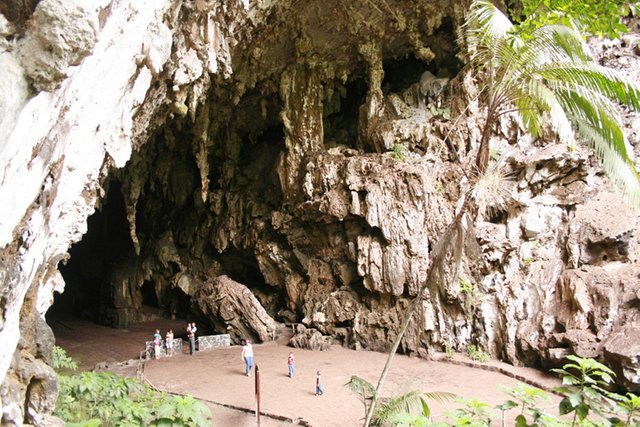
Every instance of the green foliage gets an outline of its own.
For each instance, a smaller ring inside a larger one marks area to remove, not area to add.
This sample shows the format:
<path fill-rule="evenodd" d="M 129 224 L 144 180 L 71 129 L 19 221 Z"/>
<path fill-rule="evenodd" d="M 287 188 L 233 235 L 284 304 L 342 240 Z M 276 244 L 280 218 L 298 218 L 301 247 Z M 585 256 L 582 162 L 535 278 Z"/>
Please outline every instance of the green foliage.
<path fill-rule="evenodd" d="M 604 412 L 612 407 L 612 402 L 605 387 L 613 383 L 614 372 L 604 365 L 592 359 L 586 359 L 571 355 L 566 357 L 571 363 L 564 364 L 562 369 L 551 369 L 563 377 L 563 385 L 555 390 L 564 396 L 559 405 L 560 416 L 574 412 L 572 426 L 587 419 L 592 411 L 605 420 Z"/>
<path fill-rule="evenodd" d="M 468 279 L 464 278 L 459 278 L 460 290 L 461 288 L 462 293 L 468 296 L 471 296 L 475 294 L 476 290 L 476 285 L 469 281 Z"/>
<path fill-rule="evenodd" d="M 413 390 L 390 398 L 380 398 L 381 405 L 375 411 L 372 420 L 372 424 L 376 426 L 381 426 L 399 422 L 398 419 L 420 410 L 421 417 L 427 420 L 430 418 L 430 409 L 426 400 L 428 399 L 443 402 L 453 399 L 455 395 L 451 393 L 443 392 L 422 392 L 417 390 Z M 367 401 L 371 399 L 375 393 L 375 388 L 367 381 L 359 377 L 354 375 L 350 379 L 346 386 L 350 390 L 359 396 L 363 402 L 366 415 L 367 409 Z"/>
<path fill-rule="evenodd" d="M 620 0 L 519 0 L 509 1 L 515 22 L 519 23 L 523 30 L 530 31 L 545 25 L 561 24 L 575 29 L 586 34 L 609 37 L 615 39 L 628 32 L 627 26 L 621 21 L 621 17 L 631 14 L 635 15 L 640 2 Z"/>
<path fill-rule="evenodd" d="M 603 388 L 613 380 L 613 371 L 593 359 L 585 359 L 575 356 L 568 356 L 570 363 L 565 364 L 562 369 L 553 369 L 563 377 L 563 386 L 553 390 L 564 397 L 559 406 L 560 415 L 574 413 L 573 420 L 563 419 L 546 413 L 540 408 L 542 400 L 548 400 L 547 393 L 539 389 L 523 384 L 505 390 L 510 399 L 495 407 L 502 412 L 502 426 L 504 422 L 506 412 L 517 408 L 519 412 L 515 419 L 515 427 L 567 427 L 571 426 L 590 427 L 600 427 L 604 426 L 623 427 L 640 426 L 640 397 L 631 393 L 621 395 L 609 392 Z M 459 398 L 455 401 L 463 406 L 446 414 L 450 422 L 431 422 L 430 411 L 411 410 L 399 411 L 393 416 L 387 419 L 392 425 L 401 426 L 436 427 L 451 426 L 485 427 L 489 425 L 495 425 L 491 406 L 474 398 L 470 399 Z M 622 415 L 623 419 L 612 417 L 613 413 Z"/>
<path fill-rule="evenodd" d="M 605 172 L 623 191 L 633 205 L 640 206 L 640 176 L 636 170 L 632 151 L 625 135 L 617 103 L 623 104 L 640 111 L 640 86 L 617 71 L 598 65 L 579 32 L 562 25 L 546 25 L 528 30 L 515 27 L 503 13 L 487 0 L 473 0 L 465 26 L 465 35 L 470 64 L 483 78 L 486 84 L 482 89 L 487 103 L 487 119 L 481 140 L 477 164 L 482 173 L 486 168 L 489 156 L 489 139 L 491 127 L 500 115 L 510 111 L 518 113 L 527 131 L 534 137 L 541 137 L 547 123 L 551 124 L 557 135 L 559 141 L 571 145 L 582 141 L 592 147 Z"/>
<path fill-rule="evenodd" d="M 492 409 L 490 405 L 473 398 L 469 399 L 461 398 L 462 397 L 456 399 L 456 401 L 464 406 L 447 415 L 452 419 L 454 426 L 482 427 L 490 426 L 492 418 Z"/>
<path fill-rule="evenodd" d="M 110 372 L 84 372 L 71 376 L 59 376 L 60 390 L 54 414 L 66 421 L 68 425 L 72 425 L 88 427 L 100 425 L 106 427 L 127 425 L 136 426 L 190 426 L 197 427 L 210 425 L 211 413 L 207 406 L 191 397 L 172 397 L 158 393 L 134 379 L 120 377 Z"/>
<path fill-rule="evenodd" d="M 72 370 L 77 370 L 77 363 L 74 359 L 67 355 L 66 351 L 62 348 L 54 345 L 53 350 L 53 361 L 54 369 L 59 370 L 65 369 Z"/>
<path fill-rule="evenodd" d="M 473 360 L 479 362 L 486 362 L 490 360 L 489 356 L 480 349 L 478 348 L 474 345 L 470 344 L 471 345 L 468 345 L 466 350 L 469 357 Z"/>
<path fill-rule="evenodd" d="M 450 108 L 445 107 L 443 108 L 437 108 L 437 107 L 433 105 L 429 105 L 428 109 L 429 109 L 430 113 L 435 117 L 441 117 L 447 120 L 450 120 L 451 116 L 451 112 Z"/>
<path fill-rule="evenodd" d="M 473 283 L 468 279 L 461 277 L 458 280 L 461 292 L 464 296 L 465 310 L 468 318 L 471 319 L 473 315 L 473 307 L 479 303 L 481 295 L 480 294 L 475 283 Z"/>
<path fill-rule="evenodd" d="M 624 416 L 625 420 L 614 425 L 629 427 L 628 426 L 640 426 L 640 397 L 631 393 L 627 393 L 626 395 L 622 395 L 611 393 L 610 396 L 615 402 L 615 412 Z"/>
<path fill-rule="evenodd" d="M 520 412 L 516 419 L 516 427 L 541 426 L 554 425 L 555 419 L 546 414 L 537 407 L 540 400 L 548 400 L 548 394 L 540 389 L 521 383 L 519 383 L 511 389 L 507 389 L 506 392 L 512 399 L 508 400 L 496 408 L 503 411 L 503 420 L 504 418 L 504 412 L 513 408 L 519 408 Z M 531 417 L 532 423 L 527 422 L 527 414 Z"/>
<path fill-rule="evenodd" d="M 365 417 L 367 412 L 368 407 L 367 403 L 375 394 L 375 389 L 372 384 L 365 380 L 359 377 L 354 375 L 350 379 L 345 385 L 349 390 L 358 395 L 362 402 L 364 407 Z"/>
<path fill-rule="evenodd" d="M 394 144 L 393 149 L 391 155 L 394 159 L 402 162 L 406 160 L 407 152 L 407 151 L 406 147 L 401 144 L 398 143 Z"/>
<path fill-rule="evenodd" d="M 157 408 L 156 414 L 156 418 L 150 425 L 160 427 L 167 426 L 182 426 L 205 427 L 211 425 L 210 419 L 211 415 L 210 411 L 206 405 L 190 396 L 176 396 L 167 400 Z"/>

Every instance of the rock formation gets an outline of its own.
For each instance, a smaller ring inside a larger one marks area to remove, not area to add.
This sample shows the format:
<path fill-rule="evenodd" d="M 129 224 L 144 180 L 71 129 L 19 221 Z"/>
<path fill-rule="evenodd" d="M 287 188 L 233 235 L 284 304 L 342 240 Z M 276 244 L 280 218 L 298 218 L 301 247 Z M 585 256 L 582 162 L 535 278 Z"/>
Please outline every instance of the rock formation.
<path fill-rule="evenodd" d="M 192 303 L 194 307 L 194 312 L 199 314 L 204 321 L 210 323 L 210 327 L 214 330 L 228 332 L 234 341 L 239 342 L 245 339 L 261 342 L 272 340 L 275 336 L 276 330 L 276 323 L 266 312 L 264 308 L 247 287 L 223 275 L 201 285 L 193 296 Z"/>
<path fill-rule="evenodd" d="M 47 425 L 57 389 L 51 365 L 52 335 L 44 320 L 56 291 L 67 310 L 95 312 L 95 320 L 119 328 L 141 319 L 142 305 L 152 303 L 170 315 L 196 315 L 212 330 L 265 340 L 273 329 L 272 320 L 301 323 L 350 347 L 384 351 L 395 337 L 405 309 L 425 279 L 429 253 L 452 218 L 459 196 L 468 184 L 463 165 L 473 160 L 483 119 L 472 76 L 460 70 L 455 41 L 464 9 L 453 2 L 375 2 L 238 0 L 230 1 L 110 0 L 74 1 L 22 2 L 19 12 L 0 2 L 0 60 L 7 77 L 0 80 L 0 342 L 0 371 L 3 425 Z M 468 240 L 477 248 L 458 265 L 451 264 L 440 287 L 428 293 L 402 344 L 401 351 L 421 354 L 451 346 L 461 351 L 471 343 L 508 362 L 542 367 L 557 366 L 568 352 L 603 359 L 618 371 L 623 387 L 639 389 L 637 351 L 625 342 L 639 324 L 638 214 L 625 207 L 586 150 L 536 140 L 524 135 L 516 119 L 504 116 L 495 130 L 491 148 L 508 176 L 501 203 L 487 205 Z M 414 103 L 401 96 L 428 70 L 448 86 L 437 98 Z M 622 42 L 596 45 L 605 63 L 639 72 L 637 50 L 621 50 Z M 639 120 L 629 115 L 629 140 L 638 141 Z"/>

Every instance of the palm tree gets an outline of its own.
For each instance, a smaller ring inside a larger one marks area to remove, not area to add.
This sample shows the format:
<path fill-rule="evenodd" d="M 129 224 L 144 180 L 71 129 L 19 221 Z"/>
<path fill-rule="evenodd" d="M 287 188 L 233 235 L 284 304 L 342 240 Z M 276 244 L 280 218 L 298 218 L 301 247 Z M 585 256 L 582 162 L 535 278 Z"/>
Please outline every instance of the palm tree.
<path fill-rule="evenodd" d="M 419 408 L 427 418 L 430 416 L 430 410 L 427 399 L 443 402 L 454 399 L 457 395 L 446 392 L 423 392 L 415 390 L 404 393 L 398 394 L 390 398 L 380 398 L 381 405 L 376 410 L 372 420 L 373 426 L 383 426 L 388 424 L 395 416 L 405 413 L 410 413 Z M 374 391 L 374 387 L 367 381 L 359 377 L 354 375 L 345 386 L 360 397 L 363 403 L 366 415 L 367 409 L 367 401 L 372 398 Z"/>
<path fill-rule="evenodd" d="M 502 12 L 487 0 L 474 0 L 465 23 L 462 44 L 466 45 L 469 56 L 469 66 L 486 82 L 482 92 L 487 106 L 487 113 L 476 159 L 478 180 L 474 184 L 481 182 L 489 163 L 489 141 L 494 125 L 500 116 L 509 112 L 517 112 L 528 133 L 540 137 L 547 122 L 553 127 L 560 142 L 571 145 L 581 141 L 593 148 L 606 173 L 634 206 L 640 207 L 640 177 L 635 167 L 633 153 L 625 136 L 616 103 L 624 104 L 640 111 L 640 88 L 632 81 L 616 71 L 598 65 L 578 32 L 562 25 L 543 26 L 525 34 L 518 34 L 517 29 Z M 427 289 L 432 289 L 444 280 L 444 264 L 452 256 L 458 263 L 469 237 L 469 229 L 475 220 L 474 189 L 463 193 L 456 215 L 445 231 L 438 239 L 430 255 L 426 279 L 406 311 L 399 330 L 370 402 L 364 426 L 369 427 L 376 408 L 376 403 L 392 361 L 414 313 Z"/>
<path fill-rule="evenodd" d="M 572 145 L 578 142 L 584 142 L 593 148 L 606 173 L 635 206 L 640 206 L 640 179 L 634 163 L 633 152 L 624 134 L 622 122 L 615 102 L 640 110 L 640 88 L 632 81 L 617 71 L 598 65 L 578 32 L 568 27 L 560 25 L 541 26 L 528 34 L 518 34 L 517 29 L 502 12 L 487 0 L 475 0 L 471 6 L 464 32 L 470 61 L 469 65 L 485 77 L 486 88 L 487 115 L 475 164 L 481 173 L 487 168 L 489 153 L 489 138 L 499 115 L 514 111 L 518 113 L 526 130 L 533 136 L 541 136 L 545 123 L 550 122 L 560 142 Z"/>

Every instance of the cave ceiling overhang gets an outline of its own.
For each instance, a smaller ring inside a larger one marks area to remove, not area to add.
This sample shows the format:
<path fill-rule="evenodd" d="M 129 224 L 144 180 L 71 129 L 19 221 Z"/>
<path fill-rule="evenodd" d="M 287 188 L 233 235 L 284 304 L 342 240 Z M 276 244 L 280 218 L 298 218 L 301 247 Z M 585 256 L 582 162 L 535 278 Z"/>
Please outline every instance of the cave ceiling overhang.
<path fill-rule="evenodd" d="M 264 18 L 258 22 L 247 21 L 251 28 L 246 35 L 249 40 L 235 45 L 231 51 L 233 73 L 231 80 L 236 82 L 237 97 L 264 81 L 274 80 L 273 84 L 261 84 L 261 91 L 277 91 L 279 75 L 286 69 L 299 66 L 306 66 L 319 72 L 322 81 L 339 80 L 343 82 L 354 78 L 367 77 L 367 69 L 372 67 L 370 50 L 377 50 L 375 57 L 384 61 L 412 57 L 445 74 L 456 72 L 449 65 L 455 53 L 455 29 L 461 21 L 462 8 L 449 2 L 427 1 L 414 2 L 386 0 L 362 0 L 347 2 L 338 0 L 322 1 L 302 1 L 276 2 L 268 9 Z"/>

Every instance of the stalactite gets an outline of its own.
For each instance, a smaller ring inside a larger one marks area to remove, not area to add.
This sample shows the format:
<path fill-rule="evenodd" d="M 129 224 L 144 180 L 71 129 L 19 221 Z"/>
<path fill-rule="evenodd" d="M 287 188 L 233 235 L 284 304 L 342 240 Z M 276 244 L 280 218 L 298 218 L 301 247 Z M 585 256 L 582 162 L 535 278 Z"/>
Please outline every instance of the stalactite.
<path fill-rule="evenodd" d="M 375 143 L 375 139 L 371 137 L 372 129 L 376 123 L 376 118 L 383 115 L 384 110 L 382 86 L 382 82 L 384 75 L 381 48 L 380 44 L 373 41 L 363 44 L 359 48 L 359 52 L 366 62 L 368 66 L 368 71 L 369 86 L 365 104 L 361 107 L 359 121 L 359 127 L 360 131 L 359 138 L 359 146 L 364 147 L 374 142 L 375 146 L 375 151 L 383 151 L 382 147 Z"/>
<path fill-rule="evenodd" d="M 323 149 L 324 145 L 323 116 L 323 91 L 320 74 L 318 69 L 298 65 L 287 70 L 281 75 L 280 92 L 283 102 L 283 109 L 280 116 L 284 126 L 286 151 L 281 158 L 278 172 L 282 188 L 287 198 L 295 199 L 300 191 L 301 165 L 304 157 Z M 308 45 L 304 41 L 297 44 L 299 53 Z"/>
<path fill-rule="evenodd" d="M 200 176 L 201 190 L 201 197 L 203 202 L 206 202 L 209 189 L 209 166 L 208 157 L 209 149 L 214 146 L 214 142 L 210 137 L 209 125 L 210 123 L 210 106 L 208 98 L 200 109 L 200 113 L 196 121 L 195 136 L 193 144 L 193 150 Z"/>

